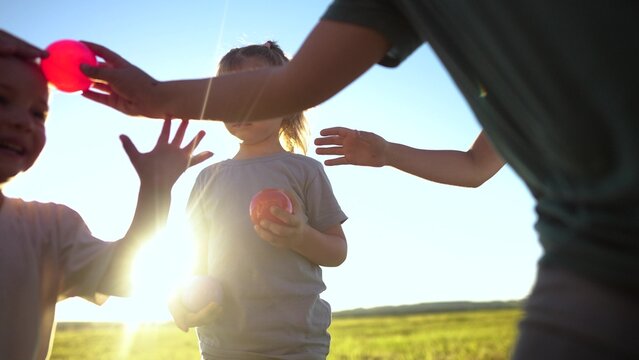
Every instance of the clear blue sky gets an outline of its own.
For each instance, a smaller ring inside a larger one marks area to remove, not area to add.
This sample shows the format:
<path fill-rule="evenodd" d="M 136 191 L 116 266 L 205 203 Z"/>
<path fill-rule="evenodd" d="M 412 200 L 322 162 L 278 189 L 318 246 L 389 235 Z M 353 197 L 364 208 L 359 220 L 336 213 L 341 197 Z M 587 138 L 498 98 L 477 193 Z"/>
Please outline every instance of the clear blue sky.
<path fill-rule="evenodd" d="M 349 257 L 342 266 L 324 270 L 328 290 L 323 294 L 335 310 L 436 301 L 518 299 L 526 296 L 534 279 L 535 267 L 540 251 L 533 228 L 535 217 L 532 198 L 520 180 L 508 166 L 480 188 L 468 189 L 431 183 L 390 168 L 375 169 L 346 166 L 326 169 L 336 194 L 349 219 L 344 226 L 349 245 Z M 108 2 L 24 0 L 3 2 L 0 6 L 0 27 L 41 47 L 63 38 L 87 40 L 108 46 L 159 80 L 212 76 L 219 58 L 231 48 L 276 39 L 287 53 L 293 56 L 330 2 L 325 0 L 299 1 L 163 1 L 145 2 L 117 0 Z M 67 204 L 79 212 L 97 237 L 112 241 L 123 235 L 133 214 L 139 182 L 120 145 L 118 135 L 126 132 L 143 152 L 151 149 L 162 123 L 158 121 L 131 118 L 75 95 L 52 91 L 47 147 L 36 165 L 6 188 L 7 195 Z M 466 150 L 480 130 L 478 123 L 431 49 L 425 44 L 396 70 L 377 66 L 332 99 L 308 112 L 313 138 L 322 128 L 337 125 L 376 132 L 388 140 L 420 148 Z M 171 265 L 156 269 L 144 281 L 148 288 L 132 299 L 111 299 L 101 308 L 81 300 L 65 301 L 59 305 L 58 320 L 161 319 L 168 317 L 162 294 L 174 273 L 179 273 L 188 252 L 175 250 L 189 247 L 177 236 L 159 243 L 174 250 L 150 250 L 145 256 L 154 264 L 165 261 Z M 218 122 L 193 122 L 190 133 L 203 129 L 209 133 L 200 147 L 216 154 L 208 163 L 232 157 L 238 145 Z M 171 221 L 179 228 L 187 196 L 201 165 L 188 171 L 175 187 Z M 309 155 L 317 158 L 312 145 Z"/>

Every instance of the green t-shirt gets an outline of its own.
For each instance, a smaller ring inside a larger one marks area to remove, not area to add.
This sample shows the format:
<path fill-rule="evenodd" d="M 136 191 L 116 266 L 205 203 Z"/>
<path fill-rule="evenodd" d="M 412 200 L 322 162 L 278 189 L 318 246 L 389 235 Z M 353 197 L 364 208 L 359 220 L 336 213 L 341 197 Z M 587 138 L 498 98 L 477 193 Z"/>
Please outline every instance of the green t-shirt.
<path fill-rule="evenodd" d="M 639 3 L 634 1 L 603 2 L 595 1 L 503 0 L 499 1 L 455 0 L 390 1 L 378 0 L 337 0 L 329 8 L 322 19 L 352 23 L 375 29 L 391 41 L 392 47 L 380 64 L 395 67 L 425 41 L 429 43 L 447 68 L 497 149 L 529 187 L 537 202 L 538 221 L 536 225 L 544 251 L 541 262 L 560 265 L 594 278 L 635 289 L 639 288 L 639 103 L 634 97 L 639 93 L 639 23 L 635 18 L 639 10 Z"/>

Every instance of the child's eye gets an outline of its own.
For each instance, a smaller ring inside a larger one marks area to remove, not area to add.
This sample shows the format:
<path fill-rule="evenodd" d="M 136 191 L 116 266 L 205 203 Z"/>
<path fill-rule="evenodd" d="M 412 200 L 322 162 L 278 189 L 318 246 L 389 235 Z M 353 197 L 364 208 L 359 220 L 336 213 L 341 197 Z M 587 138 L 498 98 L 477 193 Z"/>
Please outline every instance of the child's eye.
<path fill-rule="evenodd" d="M 46 120 L 47 114 L 45 111 L 39 111 L 35 110 L 37 111 L 32 111 L 32 115 L 37 119 L 43 122 Z"/>

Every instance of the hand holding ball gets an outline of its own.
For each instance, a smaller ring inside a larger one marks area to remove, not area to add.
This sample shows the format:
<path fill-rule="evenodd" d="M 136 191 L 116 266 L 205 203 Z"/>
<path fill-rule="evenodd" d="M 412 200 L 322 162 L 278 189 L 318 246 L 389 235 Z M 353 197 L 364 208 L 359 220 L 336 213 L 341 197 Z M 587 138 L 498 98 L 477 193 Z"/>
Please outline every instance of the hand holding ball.
<path fill-rule="evenodd" d="M 211 303 L 221 304 L 223 296 L 223 292 L 222 287 L 216 279 L 208 276 L 196 276 L 191 278 L 181 292 L 181 302 L 190 312 L 197 312 L 199 311 Z"/>
<path fill-rule="evenodd" d="M 293 205 L 291 199 L 287 196 L 285 192 L 279 189 L 268 188 L 262 190 L 253 196 L 250 203 L 249 214 L 253 223 L 257 225 L 263 219 L 269 220 L 273 222 L 282 224 L 282 221 L 273 215 L 270 210 L 274 205 L 292 214 L 293 212 Z"/>
<path fill-rule="evenodd" d="M 61 40 L 53 43 L 46 48 L 49 56 L 41 61 L 41 67 L 46 79 L 59 90 L 65 92 L 71 92 L 88 90 L 91 85 L 91 80 L 82 73 L 80 69 L 80 64 L 86 64 L 92 66 L 97 66 L 97 61 L 96 57 L 90 49 L 84 44 L 78 41 L 72 40 Z"/>

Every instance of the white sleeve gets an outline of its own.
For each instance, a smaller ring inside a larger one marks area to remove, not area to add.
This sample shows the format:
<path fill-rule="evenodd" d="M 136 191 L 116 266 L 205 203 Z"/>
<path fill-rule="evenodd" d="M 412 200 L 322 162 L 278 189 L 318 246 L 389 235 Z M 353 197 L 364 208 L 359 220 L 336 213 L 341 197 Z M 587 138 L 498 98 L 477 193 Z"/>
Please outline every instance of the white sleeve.
<path fill-rule="evenodd" d="M 116 243 L 103 241 L 94 237 L 84 221 L 78 213 L 66 206 L 58 205 L 54 217 L 56 221 L 59 263 L 62 268 L 59 292 L 59 299 L 75 296 L 80 296 L 95 303 L 100 304 L 107 300 L 108 295 L 123 295 L 123 289 L 105 289 L 100 286 L 104 281 L 113 257 Z M 105 283 L 114 284 L 125 284 L 126 289 L 130 286 L 129 279 L 119 279 L 115 281 L 111 279 Z"/>

